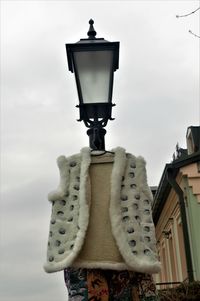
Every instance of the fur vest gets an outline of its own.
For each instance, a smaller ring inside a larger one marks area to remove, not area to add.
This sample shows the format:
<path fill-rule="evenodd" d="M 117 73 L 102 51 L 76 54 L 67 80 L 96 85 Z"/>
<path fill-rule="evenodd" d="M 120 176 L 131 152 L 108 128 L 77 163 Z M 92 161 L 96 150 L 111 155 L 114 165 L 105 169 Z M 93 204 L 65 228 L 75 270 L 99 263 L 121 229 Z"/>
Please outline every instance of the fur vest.
<path fill-rule="evenodd" d="M 145 160 L 141 157 L 136 157 L 131 154 L 126 154 L 123 148 L 119 147 L 113 150 L 114 154 L 112 170 L 110 182 L 110 191 L 109 214 L 112 234 L 124 262 L 123 264 L 110 261 L 108 262 L 102 262 L 82 263 L 81 267 L 90 268 L 98 268 L 122 270 L 125 269 L 145 273 L 156 273 L 160 271 L 160 264 L 157 257 L 155 233 L 151 210 L 152 202 L 152 195 L 147 183 Z M 68 267 L 76 265 L 76 260 L 83 246 L 87 233 L 88 226 L 90 218 L 90 191 L 91 187 L 88 185 L 89 177 L 89 169 L 91 162 L 91 152 L 89 148 L 83 148 L 80 153 L 67 158 L 63 156 L 59 157 L 57 161 L 60 173 L 60 183 L 58 189 L 47 196 L 52 205 L 52 209 L 47 254 L 47 261 L 44 266 L 46 272 L 54 272 L 62 270 Z"/>

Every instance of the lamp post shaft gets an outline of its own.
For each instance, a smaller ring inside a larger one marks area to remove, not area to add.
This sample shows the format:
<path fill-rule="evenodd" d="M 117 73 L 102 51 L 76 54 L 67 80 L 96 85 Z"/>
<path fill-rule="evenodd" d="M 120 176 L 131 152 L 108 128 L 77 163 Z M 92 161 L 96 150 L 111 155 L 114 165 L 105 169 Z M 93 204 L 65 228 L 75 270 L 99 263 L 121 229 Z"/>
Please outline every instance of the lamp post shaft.
<path fill-rule="evenodd" d="M 105 141 L 104 137 L 106 133 L 106 130 L 103 128 L 97 126 L 97 127 L 90 128 L 87 132 L 88 137 L 89 135 L 89 140 L 90 148 L 93 150 L 105 150 Z"/>

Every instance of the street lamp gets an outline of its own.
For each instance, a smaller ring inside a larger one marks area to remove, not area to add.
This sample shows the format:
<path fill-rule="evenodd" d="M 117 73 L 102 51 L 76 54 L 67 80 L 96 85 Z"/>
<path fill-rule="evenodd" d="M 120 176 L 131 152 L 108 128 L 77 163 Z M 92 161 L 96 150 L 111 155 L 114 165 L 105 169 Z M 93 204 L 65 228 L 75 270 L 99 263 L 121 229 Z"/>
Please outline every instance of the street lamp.
<path fill-rule="evenodd" d="M 80 111 L 80 117 L 78 121 L 84 121 L 85 126 L 89 128 L 87 132 L 90 142 L 90 148 L 96 150 L 105 150 L 104 136 L 106 132 L 104 128 L 109 120 L 114 120 L 111 116 L 112 106 L 115 106 L 112 102 L 112 96 L 114 72 L 118 69 L 119 55 L 119 42 L 109 42 L 102 38 L 96 38 L 96 32 L 93 26 L 94 22 L 91 18 L 89 22 L 90 25 L 87 39 L 82 39 L 76 43 L 72 44 L 66 44 L 66 48 L 68 61 L 69 71 L 75 74 L 75 77 L 79 100 L 79 105 L 77 105 Z"/>

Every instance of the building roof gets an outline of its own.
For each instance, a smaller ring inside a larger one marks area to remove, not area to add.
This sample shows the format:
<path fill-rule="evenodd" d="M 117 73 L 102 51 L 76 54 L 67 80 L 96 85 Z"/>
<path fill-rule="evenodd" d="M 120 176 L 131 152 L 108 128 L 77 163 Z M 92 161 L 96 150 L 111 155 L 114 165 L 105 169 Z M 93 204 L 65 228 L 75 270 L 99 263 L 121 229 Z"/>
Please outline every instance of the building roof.
<path fill-rule="evenodd" d="M 190 155 L 186 156 L 184 151 L 184 155 L 170 163 L 166 164 L 163 173 L 157 190 L 154 198 L 153 207 L 153 215 L 154 223 L 157 224 L 160 214 L 161 213 L 171 189 L 171 186 L 168 181 L 168 170 L 172 171 L 172 174 L 175 179 L 177 175 L 180 168 L 196 162 L 200 161 L 200 148 L 198 151 Z M 200 135 L 199 138 L 200 140 Z"/>
<path fill-rule="evenodd" d="M 150 186 L 151 191 L 153 196 L 155 195 L 158 188 L 157 186 Z"/>
<path fill-rule="evenodd" d="M 191 132 L 194 145 L 194 151 L 199 151 L 200 149 L 200 126 L 192 126 L 188 127 L 186 135 L 187 138 L 189 134 Z"/>

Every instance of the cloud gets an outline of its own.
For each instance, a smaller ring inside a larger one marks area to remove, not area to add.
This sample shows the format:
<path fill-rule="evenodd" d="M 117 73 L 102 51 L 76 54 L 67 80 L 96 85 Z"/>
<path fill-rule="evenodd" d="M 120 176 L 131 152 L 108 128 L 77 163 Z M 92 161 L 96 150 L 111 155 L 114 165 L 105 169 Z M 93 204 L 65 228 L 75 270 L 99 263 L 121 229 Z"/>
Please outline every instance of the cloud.
<path fill-rule="evenodd" d="M 3 202 L 1 206 L 1 229 L 2 233 L 1 238 L 1 273 L 3 277 L 1 277 L 1 298 L 6 301 L 17 300 L 25 301 L 30 300 L 55 300 L 59 297 L 59 300 L 66 300 L 67 290 L 64 290 L 64 283 L 63 272 L 51 275 L 47 275 L 43 269 L 43 265 L 46 259 L 46 249 L 48 237 L 48 226 L 50 218 L 51 206 L 46 197 L 47 191 L 52 189 L 51 181 L 38 178 L 37 181 L 28 184 L 8 192 L 4 192 L 2 196 Z"/>

